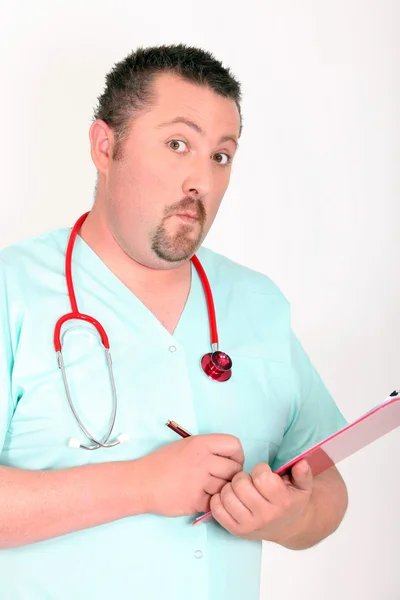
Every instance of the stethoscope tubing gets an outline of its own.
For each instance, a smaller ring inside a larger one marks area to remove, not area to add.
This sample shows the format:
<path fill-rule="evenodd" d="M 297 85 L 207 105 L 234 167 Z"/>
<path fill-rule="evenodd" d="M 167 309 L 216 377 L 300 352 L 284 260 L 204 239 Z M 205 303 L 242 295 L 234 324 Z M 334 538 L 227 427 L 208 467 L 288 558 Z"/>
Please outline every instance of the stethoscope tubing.
<path fill-rule="evenodd" d="M 65 259 L 65 270 L 68 295 L 71 306 L 71 312 L 60 317 L 55 325 L 54 334 L 54 345 L 67 399 L 72 412 L 81 431 L 93 445 L 83 444 L 75 438 L 70 438 L 69 445 L 73 448 L 80 448 L 91 451 L 103 448 L 110 448 L 126 442 L 129 438 L 128 434 L 122 433 L 113 441 L 109 441 L 115 425 L 118 403 L 116 387 L 112 364 L 109 339 L 105 330 L 98 320 L 79 311 L 75 293 L 72 275 L 72 257 L 74 245 L 79 231 L 89 212 L 87 212 L 78 219 L 73 227 L 68 241 Z M 105 353 L 112 395 L 112 408 L 111 415 L 106 432 L 103 437 L 99 440 L 90 433 L 77 412 L 72 399 L 62 352 L 61 329 L 66 322 L 76 319 L 89 323 L 95 327 L 100 337 Z M 218 349 L 218 335 L 215 308 L 212 292 L 207 276 L 198 258 L 194 255 L 191 260 L 199 275 L 205 294 L 209 321 L 211 348 L 211 353 L 204 355 L 201 361 L 202 370 L 211 379 L 218 381 L 227 381 L 231 376 L 232 362 L 229 356 Z"/>

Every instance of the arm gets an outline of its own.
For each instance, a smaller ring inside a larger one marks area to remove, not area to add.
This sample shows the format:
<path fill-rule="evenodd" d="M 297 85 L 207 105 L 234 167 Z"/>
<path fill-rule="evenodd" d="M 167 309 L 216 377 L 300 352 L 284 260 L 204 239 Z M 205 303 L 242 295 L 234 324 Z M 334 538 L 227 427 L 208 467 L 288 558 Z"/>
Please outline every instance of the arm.
<path fill-rule="evenodd" d="M 16 547 L 51 538 L 144 512 L 145 510 L 140 491 L 142 487 L 136 461 L 104 463 L 51 471 L 30 471 L 0 466 L 0 549 Z M 130 479 L 135 485 L 126 485 Z"/>
<path fill-rule="evenodd" d="M 24 545 L 136 515 L 150 513 L 171 517 L 189 516 L 209 509 L 210 496 L 216 493 L 242 469 L 244 461 L 243 450 L 239 440 L 233 436 L 222 434 L 210 434 L 194 436 L 168 443 L 154 451 L 135 460 L 119 461 L 56 470 L 36 471 L 23 470 L 7 467 L 0 467 L 0 549 Z"/>
<path fill-rule="evenodd" d="M 291 549 L 301 549 L 310 547 L 329 535 L 339 526 L 347 507 L 347 488 L 335 467 L 314 478 L 305 459 L 292 466 L 291 475 L 278 476 L 275 472 L 284 464 L 347 424 L 323 382 L 296 337 L 291 335 L 291 360 L 288 377 L 292 383 L 292 408 L 280 446 L 271 465 L 261 463 L 255 466 L 251 474 L 241 472 L 211 500 L 211 509 L 216 520 L 234 535 L 248 539 L 269 540 Z"/>

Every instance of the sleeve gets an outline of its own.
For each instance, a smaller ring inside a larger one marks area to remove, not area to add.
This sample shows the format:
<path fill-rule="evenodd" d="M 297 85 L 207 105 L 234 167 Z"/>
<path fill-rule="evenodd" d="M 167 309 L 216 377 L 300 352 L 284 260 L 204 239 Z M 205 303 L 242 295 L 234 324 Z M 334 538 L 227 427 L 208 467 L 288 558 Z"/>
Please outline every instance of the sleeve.
<path fill-rule="evenodd" d="M 339 430 L 348 424 L 310 360 L 295 334 L 291 331 L 291 369 L 292 409 L 289 414 L 289 418 L 282 442 L 271 465 L 272 470 L 276 470 L 290 460 Z"/>
<path fill-rule="evenodd" d="M 3 447 L 6 434 L 10 424 L 14 409 L 12 396 L 11 381 L 13 361 L 13 357 L 8 307 L 8 299 L 4 269 L 0 262 L 0 456 Z"/>

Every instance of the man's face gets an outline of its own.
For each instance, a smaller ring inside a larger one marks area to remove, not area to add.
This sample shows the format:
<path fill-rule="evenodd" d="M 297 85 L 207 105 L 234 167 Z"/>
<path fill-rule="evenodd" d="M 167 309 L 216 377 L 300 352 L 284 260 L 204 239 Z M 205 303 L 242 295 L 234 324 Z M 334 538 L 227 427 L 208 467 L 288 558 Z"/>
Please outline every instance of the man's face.
<path fill-rule="evenodd" d="M 231 161 L 235 153 L 240 126 L 239 112 L 234 101 L 220 96 L 207 88 L 190 83 L 172 74 L 162 74 L 156 78 L 153 84 L 156 100 L 149 110 L 141 112 L 133 119 L 129 135 L 123 145 L 121 158 L 115 161 L 110 158 L 105 174 L 105 207 L 107 223 L 115 240 L 131 258 L 149 267 L 167 269 L 177 266 L 192 256 L 207 234 L 214 220 L 230 179 Z"/>

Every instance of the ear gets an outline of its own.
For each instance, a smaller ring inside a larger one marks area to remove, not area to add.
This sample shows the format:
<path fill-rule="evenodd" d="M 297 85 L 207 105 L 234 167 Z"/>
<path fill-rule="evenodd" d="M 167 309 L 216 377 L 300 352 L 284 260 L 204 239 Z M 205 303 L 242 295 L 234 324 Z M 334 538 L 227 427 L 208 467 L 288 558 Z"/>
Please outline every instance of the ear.
<path fill-rule="evenodd" d="M 91 150 L 91 157 L 98 172 L 105 173 L 108 169 L 110 162 L 112 159 L 112 151 L 115 140 L 113 130 L 103 121 L 98 119 L 92 123 L 89 131 L 89 135 Z"/>

